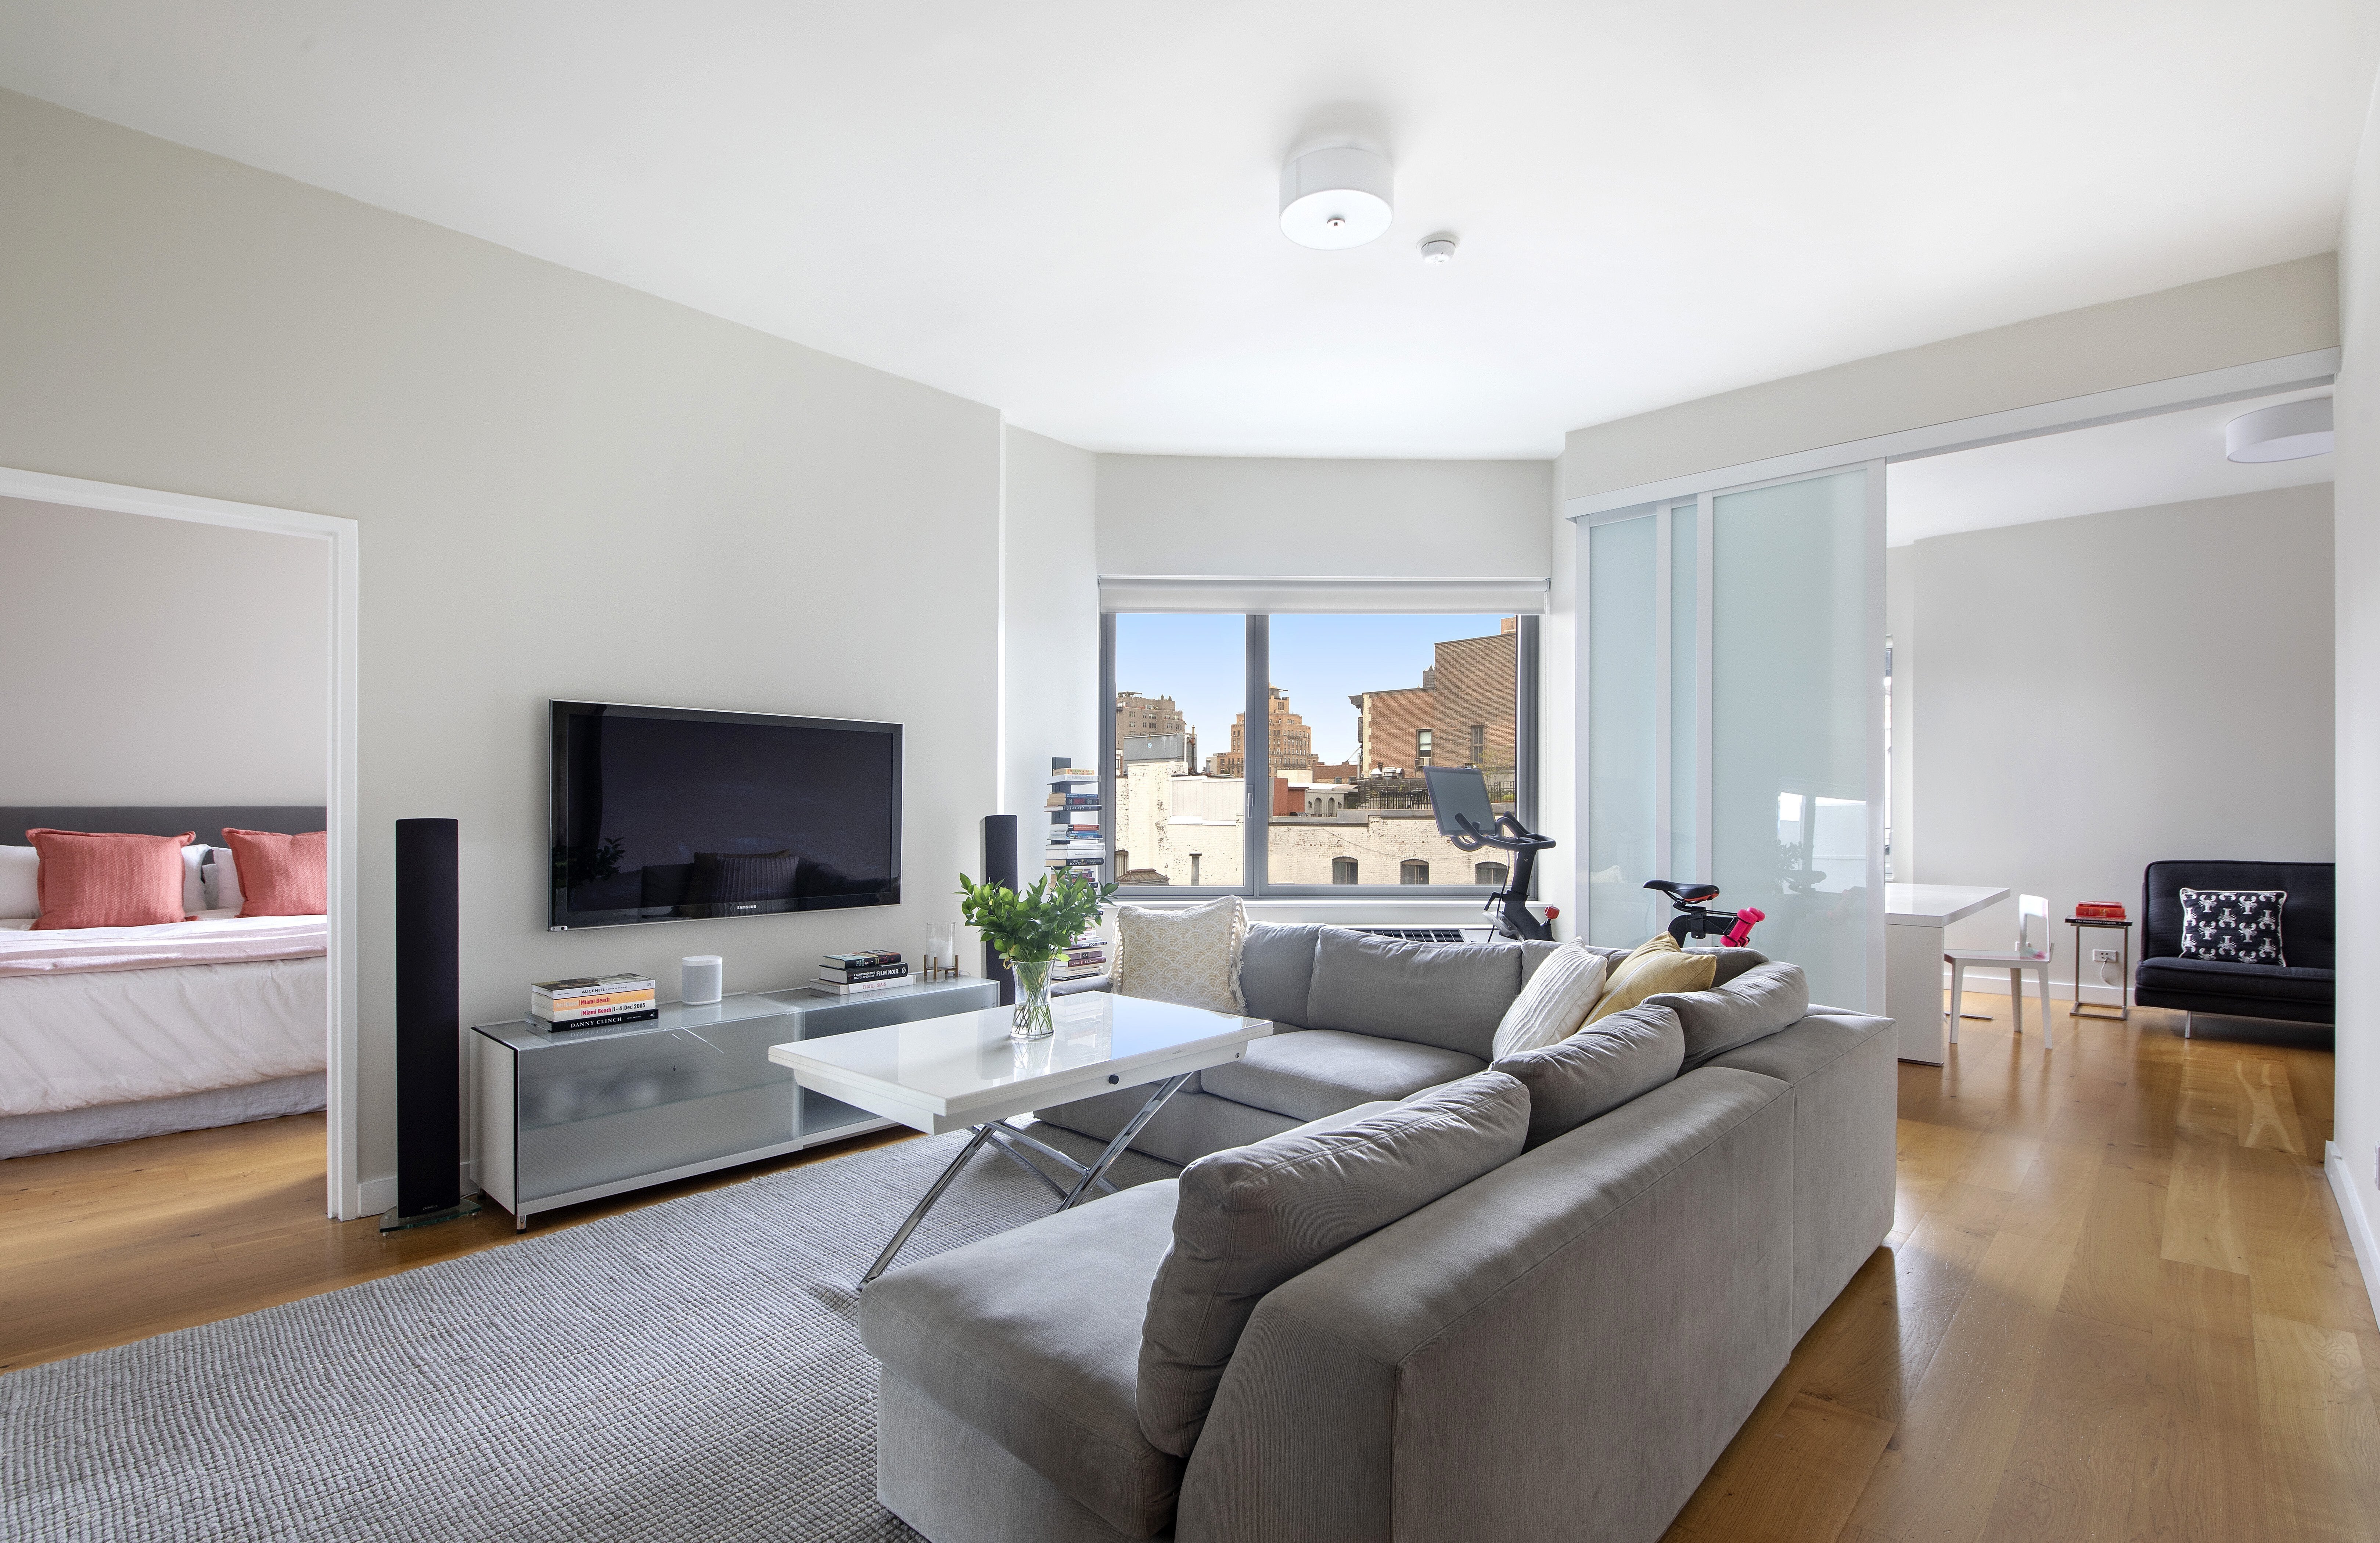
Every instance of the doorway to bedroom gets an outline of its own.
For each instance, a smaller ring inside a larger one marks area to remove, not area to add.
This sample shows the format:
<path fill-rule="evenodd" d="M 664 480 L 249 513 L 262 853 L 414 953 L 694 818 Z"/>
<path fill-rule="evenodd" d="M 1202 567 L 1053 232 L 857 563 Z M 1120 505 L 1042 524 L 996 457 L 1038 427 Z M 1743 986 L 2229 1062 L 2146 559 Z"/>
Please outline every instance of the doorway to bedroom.
<path fill-rule="evenodd" d="M 191 500 L 171 516 L 80 503 L 112 493 L 119 504 L 168 497 L 47 479 L 69 498 L 0 497 L 0 568 L 13 579 L 0 615 L 0 705 L 10 726 L 0 759 L 0 1179 L 13 1198 L 18 1257 L 40 1253 L 42 1234 L 85 1221 L 76 1198 L 171 1177 L 189 1192 L 178 1201 L 162 1193 L 145 1228 L 111 1214 L 112 1244 L 167 1263 L 181 1210 L 207 1205 L 210 1176 L 219 1165 L 269 1166 L 293 1196 L 322 1197 L 337 1165 L 330 1100 L 339 1041 L 329 811 L 335 772 L 337 556 L 332 539 L 207 518 L 244 507 Z M 35 1304 L 14 1286 L 0 1294 L 20 1307 Z"/>

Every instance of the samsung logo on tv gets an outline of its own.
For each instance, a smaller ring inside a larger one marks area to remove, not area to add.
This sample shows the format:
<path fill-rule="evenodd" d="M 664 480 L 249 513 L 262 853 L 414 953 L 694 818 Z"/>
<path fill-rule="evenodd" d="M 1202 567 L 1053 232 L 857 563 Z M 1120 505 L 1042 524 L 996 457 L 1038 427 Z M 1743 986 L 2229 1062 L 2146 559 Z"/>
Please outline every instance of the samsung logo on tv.
<path fill-rule="evenodd" d="M 735 908 L 740 911 L 756 911 L 758 908 L 757 905 L 749 904 L 739 905 Z"/>

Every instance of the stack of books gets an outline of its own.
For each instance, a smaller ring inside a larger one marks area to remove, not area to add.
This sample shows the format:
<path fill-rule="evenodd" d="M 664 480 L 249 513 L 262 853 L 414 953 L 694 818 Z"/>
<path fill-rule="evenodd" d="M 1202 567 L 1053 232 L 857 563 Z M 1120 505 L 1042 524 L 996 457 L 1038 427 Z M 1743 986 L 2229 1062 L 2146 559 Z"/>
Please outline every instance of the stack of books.
<path fill-rule="evenodd" d="M 1050 821 L 1045 851 L 1045 866 L 1056 872 L 1089 870 L 1087 876 L 1097 882 L 1106 857 L 1106 843 L 1101 822 L 1100 779 L 1095 770 L 1070 765 L 1070 758 L 1053 758 L 1047 805 Z"/>
<path fill-rule="evenodd" d="M 818 995 L 850 996 L 886 989 L 902 983 L 909 974 L 909 967 L 898 952 L 879 950 L 826 954 L 809 990 Z"/>
<path fill-rule="evenodd" d="M 2107 902 L 2078 902 L 2071 912 L 2075 917 L 2085 919 L 2116 920 L 2127 919 L 2123 903 Z"/>
<path fill-rule="evenodd" d="M 1051 970 L 1052 981 L 1068 981 L 1093 978 L 1108 973 L 1109 954 L 1106 943 L 1093 936 L 1075 942 Z"/>
<path fill-rule="evenodd" d="M 533 983 L 529 1011 L 532 1019 L 552 1029 L 593 1027 L 653 1019 L 659 1015 L 655 979 L 631 972 L 589 978 L 573 978 Z"/>

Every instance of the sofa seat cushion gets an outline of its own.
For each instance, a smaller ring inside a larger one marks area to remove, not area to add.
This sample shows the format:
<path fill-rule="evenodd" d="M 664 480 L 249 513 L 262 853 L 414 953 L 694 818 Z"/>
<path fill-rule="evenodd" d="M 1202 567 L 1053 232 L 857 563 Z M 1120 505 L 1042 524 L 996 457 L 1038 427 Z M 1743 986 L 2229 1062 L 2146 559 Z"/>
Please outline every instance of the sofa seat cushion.
<path fill-rule="evenodd" d="M 2140 962 L 2136 984 L 2148 989 L 2328 1004 L 2335 1001 L 2335 973 L 2334 969 L 2283 966 L 2210 959 L 2155 958 Z"/>
<path fill-rule="evenodd" d="M 1314 1029 L 1336 1029 L 1439 1047 L 1473 1056 L 1483 1065 L 1489 1055 L 1495 1029 L 1521 990 L 1523 947 L 1518 942 L 1423 943 L 1324 927 L 1318 940 L 1305 1025 Z"/>
<path fill-rule="evenodd" d="M 1494 1067 L 1522 1082 L 1531 1096 L 1526 1146 L 1533 1149 L 1672 1080 L 1680 1074 L 1685 1040 L 1676 1014 L 1666 1007 L 1641 1005 L 1608 1016 L 1555 1044 L 1500 1057 Z"/>
<path fill-rule="evenodd" d="M 1141 1425 L 1155 1448 L 1186 1457 L 1196 1445 L 1240 1337 L 1259 1302 L 1272 1290 L 1364 1237 L 1451 1194 L 1518 1156 L 1526 1134 L 1529 1095 L 1512 1077 L 1488 1070 L 1360 1119 L 1288 1134 L 1199 1160 L 1179 1179 L 1172 1243 L 1148 1293 L 1136 1391 Z"/>
<path fill-rule="evenodd" d="M 1476 1073 L 1488 1064 L 1482 1058 L 1434 1046 L 1337 1030 L 1314 1029 L 1252 1041 L 1244 1058 L 1208 1069 L 1201 1075 L 1203 1089 L 1209 1094 L 1302 1121 L 1314 1120 L 1369 1100 L 1397 1099 Z"/>
<path fill-rule="evenodd" d="M 1172 1243 L 1176 1180 L 1138 1186 L 892 1270 L 866 1288 L 857 1308 L 862 1343 L 892 1373 L 995 1441 L 1130 1538 L 1153 1537 L 1171 1527 L 1182 1471 L 1182 1460 L 1151 1445 L 1141 1430 L 1136 1402 L 1137 1366 L 1150 1284 Z"/>
<path fill-rule="evenodd" d="M 1677 1013 L 1685 1039 L 1685 1070 L 1694 1070 L 1724 1052 L 1772 1034 L 1800 1021 L 1811 1010 L 1806 978 L 1798 965 L 1771 963 L 1756 966 L 1725 984 L 1692 991 L 1659 993 L 1646 997 L 1646 1003 L 1669 1007 Z"/>

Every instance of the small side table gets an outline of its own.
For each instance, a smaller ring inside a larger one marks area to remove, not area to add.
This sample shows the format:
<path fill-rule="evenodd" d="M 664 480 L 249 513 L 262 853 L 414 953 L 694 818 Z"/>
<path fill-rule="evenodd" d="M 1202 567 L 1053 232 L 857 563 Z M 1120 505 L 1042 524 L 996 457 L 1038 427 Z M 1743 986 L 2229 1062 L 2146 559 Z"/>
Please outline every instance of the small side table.
<path fill-rule="evenodd" d="M 2073 929 L 2075 996 L 2070 1011 L 2070 1016 L 2128 1021 L 2131 987 L 2129 961 L 2129 942 L 2132 921 L 2128 919 L 2069 916 L 2068 924 Z M 2081 966 L 2085 959 L 2082 940 L 2084 929 L 2121 930 L 2119 1003 L 2113 1011 L 2098 1004 L 2090 1004 L 2087 1009 L 2082 996 L 2083 983 Z"/>

